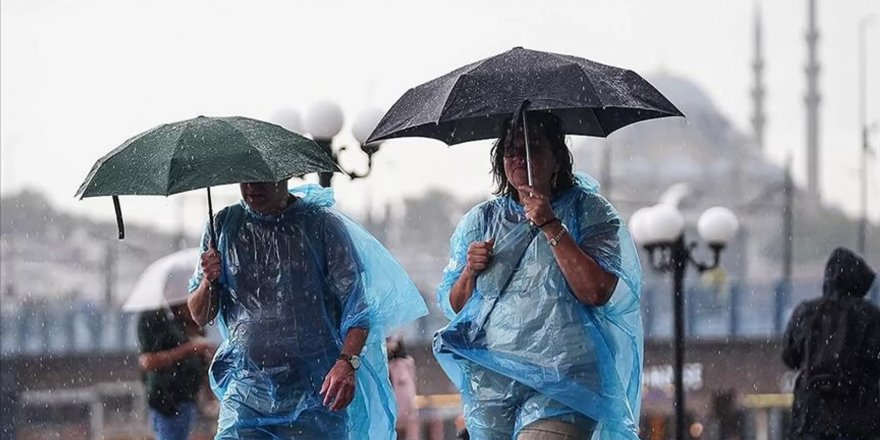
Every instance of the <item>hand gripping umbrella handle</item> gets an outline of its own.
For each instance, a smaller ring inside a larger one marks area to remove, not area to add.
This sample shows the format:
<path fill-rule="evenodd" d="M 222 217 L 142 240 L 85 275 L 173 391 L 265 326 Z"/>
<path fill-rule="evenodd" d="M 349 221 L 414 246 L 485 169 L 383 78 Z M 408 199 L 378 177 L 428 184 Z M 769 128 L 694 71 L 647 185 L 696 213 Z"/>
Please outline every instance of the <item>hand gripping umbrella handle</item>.
<path fill-rule="evenodd" d="M 222 284 L 217 280 L 213 280 L 209 286 L 209 309 L 208 313 L 211 318 L 208 322 L 208 325 L 214 325 L 215 320 L 219 310 L 220 296 L 220 292 L 222 288 Z"/>

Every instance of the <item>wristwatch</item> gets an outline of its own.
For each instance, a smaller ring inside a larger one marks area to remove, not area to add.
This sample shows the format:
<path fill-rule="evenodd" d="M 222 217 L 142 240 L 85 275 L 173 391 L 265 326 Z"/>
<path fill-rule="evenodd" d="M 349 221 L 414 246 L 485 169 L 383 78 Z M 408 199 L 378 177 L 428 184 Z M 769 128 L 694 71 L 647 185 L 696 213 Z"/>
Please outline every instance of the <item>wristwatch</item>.
<path fill-rule="evenodd" d="M 562 223 L 562 228 L 555 236 L 548 240 L 549 243 L 551 247 L 555 247 L 557 246 L 564 235 L 564 234 L 568 232 L 568 228 L 563 224 Z"/>
<path fill-rule="evenodd" d="M 358 370 L 361 364 L 359 356 L 342 353 L 337 358 L 337 360 L 344 360 L 349 363 L 349 364 L 354 370 Z"/>

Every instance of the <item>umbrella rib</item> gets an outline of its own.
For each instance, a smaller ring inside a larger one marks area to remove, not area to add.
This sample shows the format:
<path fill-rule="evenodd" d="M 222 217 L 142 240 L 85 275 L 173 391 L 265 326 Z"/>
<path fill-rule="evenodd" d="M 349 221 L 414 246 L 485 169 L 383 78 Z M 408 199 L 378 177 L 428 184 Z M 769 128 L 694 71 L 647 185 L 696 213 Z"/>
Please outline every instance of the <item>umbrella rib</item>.
<path fill-rule="evenodd" d="M 578 58 L 573 56 L 568 56 L 550 52 L 546 52 L 550 55 L 555 58 L 577 67 L 584 74 L 584 78 L 589 82 L 593 90 L 597 91 L 596 96 L 600 101 L 602 108 L 608 107 L 604 101 L 602 96 L 598 93 L 598 89 L 594 83 L 592 77 L 585 72 L 582 65 L 577 62 L 571 60 L 570 58 Z M 635 73 L 630 70 L 595 62 L 593 61 L 584 59 L 585 62 L 596 64 L 610 68 L 623 70 L 627 72 Z M 641 110 L 651 110 L 640 107 L 628 107 L 625 108 L 637 108 Z"/>
<path fill-rule="evenodd" d="M 601 133 L 602 137 L 607 138 L 607 137 L 609 133 L 607 133 L 599 120 L 598 116 L 596 113 L 595 108 L 589 107 L 591 108 L 588 108 L 590 112 L 593 116 L 593 118 L 596 122 L 598 129 Z"/>
<path fill-rule="evenodd" d="M 576 57 L 570 56 L 566 56 L 564 55 L 551 52 L 544 52 L 547 54 L 552 56 L 553 57 L 563 61 L 566 63 L 581 67 L 578 63 L 568 59 L 569 57 L 573 58 L 577 58 Z M 592 61 L 584 59 L 585 61 L 592 62 Z M 602 64 L 600 63 L 595 63 L 598 64 Z M 610 66 L 608 67 L 612 67 L 614 66 Z"/>
<path fill-rule="evenodd" d="M 583 67 L 576 63 L 573 64 L 578 67 L 578 68 L 589 85 L 595 92 L 595 95 L 598 100 L 602 110 L 613 107 L 643 110 L 652 110 L 650 109 L 642 108 L 642 106 L 637 107 L 633 106 L 622 107 L 616 106 L 608 106 L 605 101 L 603 96 L 598 91 L 599 90 L 594 82 L 592 77 L 584 71 Z M 590 112 L 596 122 L 597 127 L 600 132 L 602 137 L 607 137 L 610 133 L 603 126 L 596 111 L 597 107 L 589 107 Z M 565 58 L 556 54 L 552 54 L 557 58 L 565 60 Z M 628 69 L 627 72 L 631 72 Z"/>
<path fill-rule="evenodd" d="M 248 149 L 257 154 L 261 158 L 261 163 L 267 166 L 266 170 L 273 176 L 277 177 L 276 169 L 271 168 L 271 164 L 267 161 L 262 151 L 254 147 L 251 141 L 251 138 L 247 136 L 244 132 L 234 125 L 225 120 L 220 121 L 229 126 L 233 131 L 247 141 L 247 145 Z"/>
<path fill-rule="evenodd" d="M 455 90 L 459 85 L 462 79 L 468 76 L 470 72 L 471 72 L 482 65 L 487 59 L 485 59 L 478 62 L 473 63 L 470 69 L 468 69 L 457 77 L 453 85 L 449 89 L 444 100 L 444 104 L 437 118 L 435 125 L 439 125 L 444 114 L 448 109 L 449 103 L 449 98 Z"/>
<path fill-rule="evenodd" d="M 82 200 L 82 199 L 86 198 L 85 193 L 89 185 L 103 164 L 122 152 L 134 141 L 143 135 L 158 128 L 162 127 L 169 124 L 161 124 L 159 127 L 145 131 L 128 139 L 122 144 L 100 158 L 95 163 L 84 181 L 81 185 L 74 197 L 77 197 Z"/>
<path fill-rule="evenodd" d="M 189 128 L 189 124 L 178 132 L 174 144 L 174 146 L 170 160 L 168 162 L 168 167 L 166 171 L 166 176 L 165 180 L 166 184 L 166 193 L 170 192 L 171 186 L 171 175 L 172 167 L 177 151 L 177 147 L 179 146 L 179 142 L 185 131 Z"/>

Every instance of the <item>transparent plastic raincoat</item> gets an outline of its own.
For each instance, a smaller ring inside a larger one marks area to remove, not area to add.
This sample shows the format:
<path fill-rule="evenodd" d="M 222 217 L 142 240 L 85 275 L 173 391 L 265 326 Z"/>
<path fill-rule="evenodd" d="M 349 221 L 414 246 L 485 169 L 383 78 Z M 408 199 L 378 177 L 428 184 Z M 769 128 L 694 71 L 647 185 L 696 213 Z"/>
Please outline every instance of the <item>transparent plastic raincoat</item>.
<path fill-rule="evenodd" d="M 435 335 L 434 352 L 445 371 L 462 392 L 466 421 L 472 440 L 511 439 L 525 426 L 538 420 L 553 419 L 571 423 L 585 430 L 593 430 L 593 439 L 637 439 L 643 350 L 643 333 L 639 305 L 641 272 L 636 249 L 619 215 L 606 200 L 596 193 L 598 185 L 587 176 L 578 176 L 578 185 L 551 199 L 553 210 L 582 249 L 604 269 L 620 278 L 611 300 L 602 307 L 590 307 L 579 302 L 569 288 L 546 238 L 528 223 L 522 207 L 510 197 L 499 197 L 474 207 L 461 220 L 451 240 L 451 257 L 438 290 L 439 305 L 451 322 Z M 472 297 L 457 314 L 450 308 L 450 290 L 465 268 L 469 243 L 496 238 L 491 265 L 478 276 Z"/>
<path fill-rule="evenodd" d="M 277 215 L 262 215 L 249 209 L 244 202 L 220 210 L 215 219 L 222 264 L 220 307 L 217 319 L 223 340 L 210 368 L 211 385 L 221 403 L 217 438 L 390 439 L 394 434 L 394 395 L 390 385 L 384 343 L 387 333 L 427 313 L 426 305 L 411 280 L 382 244 L 350 219 L 330 209 L 334 202 L 332 190 L 306 184 L 290 191 L 301 198 Z M 325 377 L 339 355 L 345 335 L 353 327 L 370 329 L 356 376 L 356 395 L 345 411 L 333 412 L 323 406 L 319 391 Z M 193 292 L 203 276 L 199 267 L 189 285 Z M 207 232 L 201 245 L 207 250 Z"/>

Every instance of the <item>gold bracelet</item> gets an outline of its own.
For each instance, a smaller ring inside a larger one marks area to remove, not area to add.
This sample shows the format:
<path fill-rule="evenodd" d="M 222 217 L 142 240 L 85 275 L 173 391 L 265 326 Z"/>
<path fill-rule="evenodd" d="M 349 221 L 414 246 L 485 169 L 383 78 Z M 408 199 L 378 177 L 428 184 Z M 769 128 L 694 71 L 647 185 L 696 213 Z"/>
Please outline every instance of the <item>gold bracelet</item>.
<path fill-rule="evenodd" d="M 552 238 L 548 241 L 551 247 L 556 247 L 559 243 L 564 234 L 568 232 L 568 230 L 564 223 L 563 225 L 562 223 L 562 229 Z"/>

